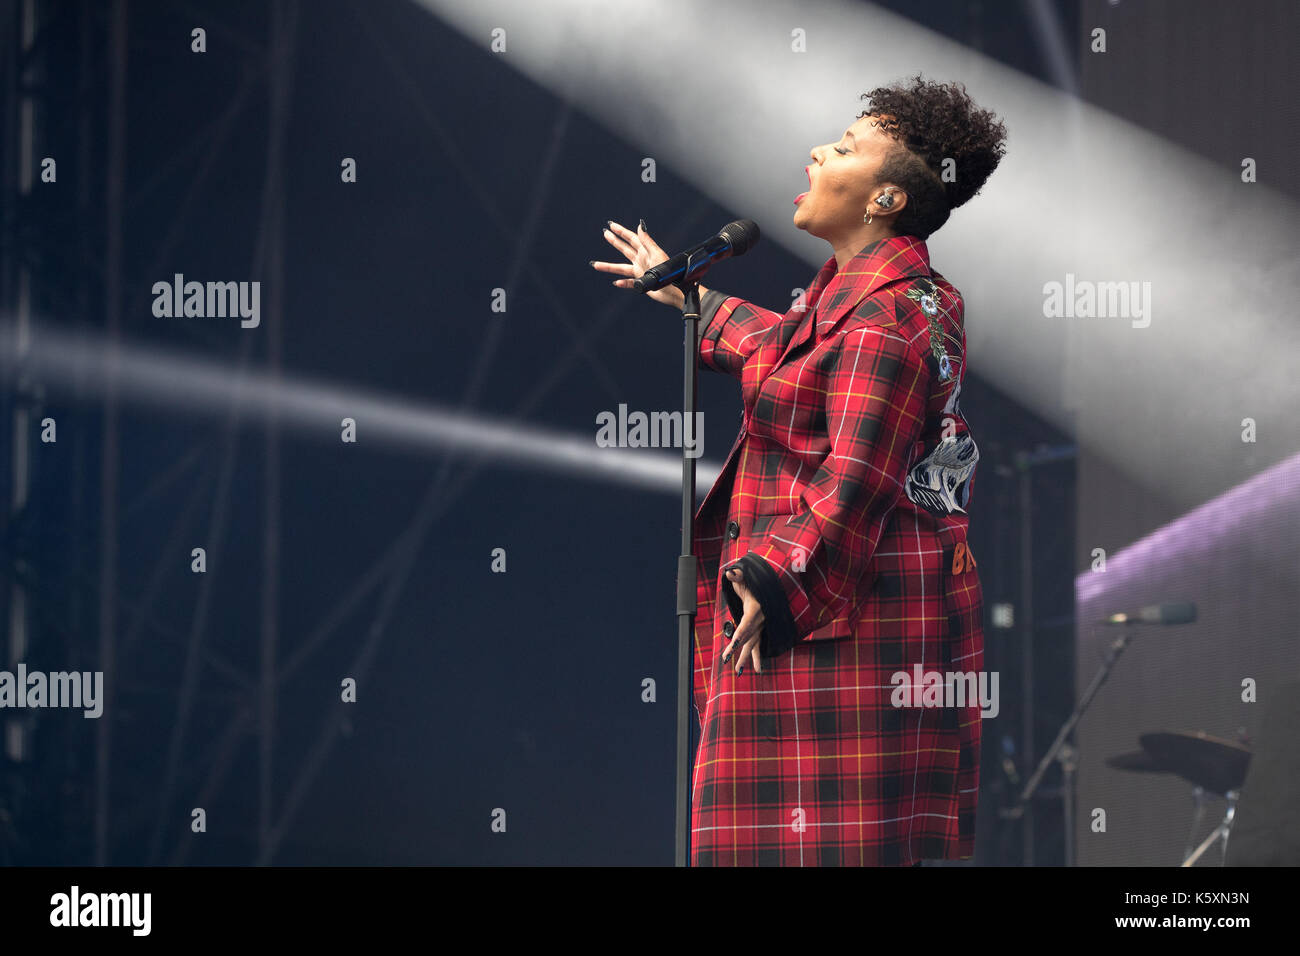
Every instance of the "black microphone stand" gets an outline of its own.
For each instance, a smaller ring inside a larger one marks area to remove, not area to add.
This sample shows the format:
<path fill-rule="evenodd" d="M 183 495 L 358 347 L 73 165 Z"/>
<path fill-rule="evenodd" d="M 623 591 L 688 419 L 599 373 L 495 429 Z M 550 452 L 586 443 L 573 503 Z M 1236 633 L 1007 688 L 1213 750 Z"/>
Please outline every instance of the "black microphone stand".
<path fill-rule="evenodd" d="M 715 261 L 720 251 L 711 240 L 687 254 L 681 278 L 672 283 L 683 292 L 683 441 L 681 504 L 681 547 L 678 559 L 676 596 L 678 623 L 676 798 L 675 833 L 675 866 L 686 867 L 689 859 L 691 747 L 691 705 L 693 697 L 693 641 L 696 616 L 698 561 L 693 552 L 693 536 L 695 512 L 696 462 L 700 449 L 690 439 L 701 442 L 703 435 L 693 435 L 696 418 L 700 307 L 699 280 Z M 749 220 L 739 220 L 722 231 L 729 243 L 739 236 L 738 254 L 747 251 L 758 239 L 758 226 Z"/>
<path fill-rule="evenodd" d="M 696 613 L 698 564 L 693 549 L 697 455 L 690 455 L 690 436 L 696 420 L 700 301 L 695 256 L 691 256 L 682 280 L 677 283 L 684 293 L 682 312 L 684 323 L 683 449 L 681 503 L 681 549 L 677 562 L 677 583 L 676 594 L 678 629 L 675 866 L 688 866 L 690 814 L 690 775 L 693 756 L 690 752 L 693 642 Z M 702 436 L 693 436 L 696 442 L 702 441 Z"/>

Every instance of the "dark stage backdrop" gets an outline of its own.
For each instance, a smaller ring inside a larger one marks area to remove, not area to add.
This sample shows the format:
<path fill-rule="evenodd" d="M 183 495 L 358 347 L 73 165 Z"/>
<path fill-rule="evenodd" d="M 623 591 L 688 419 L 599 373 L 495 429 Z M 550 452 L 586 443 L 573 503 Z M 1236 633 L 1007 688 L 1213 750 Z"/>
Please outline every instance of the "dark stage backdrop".
<path fill-rule="evenodd" d="M 23 659 L 46 670 L 96 666 L 105 554 L 114 558 L 110 629 L 118 646 L 114 698 L 102 725 L 73 713 L 7 714 L 0 780 L 0 862 L 148 864 L 670 864 L 672 857 L 677 499 L 671 494 L 373 444 L 362 420 L 356 445 L 341 444 L 337 428 L 277 435 L 221 406 L 201 417 L 168 400 L 120 408 L 114 488 L 101 483 L 106 417 L 95 394 L 38 395 L 60 438 L 33 457 L 30 500 L 4 526 L 4 620 L 18 590 L 32 621 Z M 664 247 L 679 248 L 737 217 L 663 166 L 652 194 L 639 177 L 642 154 L 407 0 L 126 4 L 121 129 L 110 128 L 112 3 L 41 3 L 36 155 L 60 156 L 60 185 L 18 201 L 6 190 L 5 305 L 12 306 L 18 250 L 31 270 L 31 310 L 41 324 L 76 337 L 104 332 L 112 262 L 122 342 L 210 361 L 233 380 L 241 369 L 389 399 L 412 408 L 468 409 L 531 427 L 594 435 L 596 415 L 619 407 L 672 410 L 680 399 L 680 324 L 673 312 L 612 288 L 586 264 L 610 253 L 599 232 L 607 219 L 646 223 Z M 981 376 L 978 355 L 961 402 L 982 448 L 970 529 L 988 604 L 1017 599 L 1014 454 L 1065 439 Z M 1024 8 L 949 0 L 894 0 L 887 6 L 1044 82 L 1053 74 Z M 1052 715 L 1068 697 L 1071 522 L 1038 522 L 1036 600 L 1059 660 L 1046 655 L 1035 691 Z M 234 320 L 153 316 L 153 285 L 179 274 L 202 281 L 263 280 L 264 335 L 248 337 Z M 717 286 L 774 308 L 816 271 L 770 242 L 732 265 Z M 733 439 L 741 405 L 735 381 L 703 374 L 704 458 L 719 460 Z M 1007 786 L 996 758 L 1017 739 L 1017 706 L 988 721 L 980 847 Z M 989 668 L 1003 672 L 1005 700 L 1015 699 L 1016 637 L 986 623 Z M 1045 515 L 1068 515 L 1073 480 L 1068 468 L 1035 499 Z M 263 634 L 276 632 L 274 707 L 262 707 Z M 20 3 L 0 0 L 0 41 L 16 50 Z M 1 428 L 29 396 L 7 380 Z M 5 433 L 0 498 L 9 501 L 12 433 Z M 96 834 L 99 780 L 107 780 L 107 830 Z M 845 81 L 863 89 L 887 80 L 865 68 Z M 208 53 L 189 51 L 195 25 L 208 27 Z M 340 183 L 342 158 L 357 159 L 357 182 Z M 298 21 L 275 29 L 272 11 L 298 9 Z M 111 774 L 96 776 L 104 726 Z M 192 548 L 207 549 L 205 573 L 191 571 Z M 355 704 L 339 700 L 345 679 L 357 680 Z M 507 312 L 490 309 L 495 288 L 507 290 Z M 969 326 L 994 319 L 970 301 Z M 6 146 L 5 185 L 13 186 L 14 152 Z M 191 832 L 193 810 L 202 808 L 207 831 Z M 7 105 L 18 86 L 7 60 Z"/>

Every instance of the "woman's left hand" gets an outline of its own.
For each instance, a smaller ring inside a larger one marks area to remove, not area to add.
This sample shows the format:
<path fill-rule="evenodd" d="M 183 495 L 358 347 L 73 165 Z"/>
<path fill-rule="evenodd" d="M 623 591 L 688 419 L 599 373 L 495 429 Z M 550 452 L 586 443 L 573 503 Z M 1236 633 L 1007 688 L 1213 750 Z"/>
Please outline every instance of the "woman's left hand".
<path fill-rule="evenodd" d="M 759 653 L 764 615 L 760 604 L 744 583 L 743 572 L 737 567 L 726 572 L 727 578 L 742 601 L 743 612 L 741 619 L 733 632 L 732 639 L 723 653 L 722 662 L 727 663 L 733 652 L 739 647 L 736 664 L 736 674 L 742 674 L 747 659 L 752 659 L 755 672 L 762 673 Z"/>

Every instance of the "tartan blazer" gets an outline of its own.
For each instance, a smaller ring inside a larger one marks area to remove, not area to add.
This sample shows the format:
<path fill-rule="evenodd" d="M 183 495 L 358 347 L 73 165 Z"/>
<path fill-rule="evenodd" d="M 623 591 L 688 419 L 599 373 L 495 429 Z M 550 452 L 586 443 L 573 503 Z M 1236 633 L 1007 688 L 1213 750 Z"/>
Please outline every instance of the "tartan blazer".
<path fill-rule="evenodd" d="M 920 696 L 894 699 L 898 676 L 983 670 L 982 598 L 976 566 L 967 541 L 967 511 L 978 453 L 957 401 L 966 370 L 962 297 L 930 266 L 926 243 L 907 235 L 870 243 L 840 270 L 831 256 L 801 299 L 784 316 L 710 289 L 701 300 L 699 366 L 739 378 L 744 408 L 741 430 L 696 517 L 694 551 L 699 563 L 692 694 L 700 735 L 692 777 L 691 865 L 895 865 L 972 855 L 980 752 L 980 706 L 919 706 Z M 761 675 L 719 659 L 742 613 L 740 600 L 722 573 L 739 565 L 764 610 Z"/>

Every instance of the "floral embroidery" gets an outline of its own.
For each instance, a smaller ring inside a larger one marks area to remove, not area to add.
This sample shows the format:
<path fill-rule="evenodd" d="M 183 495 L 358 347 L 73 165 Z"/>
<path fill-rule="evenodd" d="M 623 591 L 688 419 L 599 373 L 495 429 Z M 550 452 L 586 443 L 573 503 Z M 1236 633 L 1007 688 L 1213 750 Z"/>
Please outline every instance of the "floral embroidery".
<path fill-rule="evenodd" d="M 918 303 L 929 324 L 930 349 L 938 365 L 940 381 L 952 380 L 953 374 L 951 362 L 943 343 L 943 331 L 938 319 L 942 294 L 930 279 L 920 278 L 915 286 L 905 293 L 907 297 Z"/>

